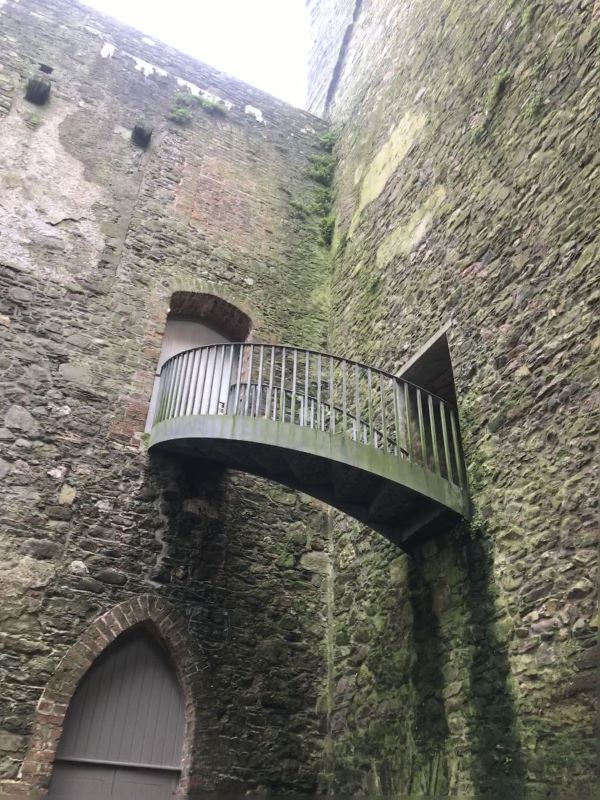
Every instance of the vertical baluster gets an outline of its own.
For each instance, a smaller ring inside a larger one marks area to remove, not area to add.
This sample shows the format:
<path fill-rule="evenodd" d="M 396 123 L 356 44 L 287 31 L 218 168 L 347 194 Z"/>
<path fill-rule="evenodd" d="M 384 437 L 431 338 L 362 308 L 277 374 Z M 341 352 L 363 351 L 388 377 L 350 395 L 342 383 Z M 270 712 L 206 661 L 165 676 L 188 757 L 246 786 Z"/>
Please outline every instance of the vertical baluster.
<path fill-rule="evenodd" d="M 374 440 L 373 419 L 372 396 L 372 372 L 369 367 L 367 371 L 368 381 L 367 401 L 368 405 L 368 439 L 375 447 Z"/>
<path fill-rule="evenodd" d="M 231 383 L 233 370 L 234 356 L 236 345 L 231 345 L 228 347 L 229 353 L 229 363 L 226 373 L 227 382 L 223 387 L 224 391 L 225 401 L 224 414 L 230 414 L 229 404 L 231 388 Z"/>
<path fill-rule="evenodd" d="M 272 397 L 274 386 L 274 374 L 275 352 L 275 348 L 271 346 L 271 356 L 269 374 L 269 382 L 267 391 L 267 395 L 265 403 L 265 418 L 268 419 L 270 413 Z"/>
<path fill-rule="evenodd" d="M 179 416 L 186 416 L 187 399 L 189 395 L 193 365 L 194 351 L 188 351 L 186 354 L 186 360 L 180 400 L 179 412 Z"/>
<path fill-rule="evenodd" d="M 167 410 L 169 403 L 169 388 L 173 374 L 171 362 L 170 361 L 162 365 L 160 372 L 160 388 L 161 394 L 160 407 L 158 411 L 157 422 L 163 422 L 167 417 Z M 163 379 L 165 383 L 163 388 Z"/>
<path fill-rule="evenodd" d="M 202 414 L 206 414 L 207 410 L 205 407 L 205 395 L 208 373 L 208 367 L 210 359 L 211 346 L 202 347 L 202 364 L 201 368 L 202 374 L 202 385 L 199 394 L 199 409 L 198 413 Z"/>
<path fill-rule="evenodd" d="M 425 437 L 424 421 L 423 417 L 422 398 L 421 390 L 418 387 L 416 390 L 418 415 L 419 431 L 421 446 L 421 458 L 423 466 L 427 466 L 427 447 Z"/>
<path fill-rule="evenodd" d="M 204 352 L 204 348 L 197 348 L 197 363 L 190 401 L 190 415 L 194 415 L 200 413 L 200 387 L 203 376 Z"/>
<path fill-rule="evenodd" d="M 263 364 L 264 356 L 264 349 L 265 349 L 263 345 L 259 345 L 259 364 L 257 382 L 257 396 L 254 415 L 257 419 L 260 415 L 261 400 L 262 390 Z"/>
<path fill-rule="evenodd" d="M 321 384 L 322 376 L 321 378 L 322 357 L 320 353 L 317 356 L 317 385 L 316 408 L 316 423 L 317 430 L 320 426 L 321 396 Z"/>
<path fill-rule="evenodd" d="M 411 420 L 409 387 L 408 383 L 404 383 L 404 393 L 405 415 L 408 459 L 412 461 L 414 456 L 413 447 L 412 429 Z"/>
<path fill-rule="evenodd" d="M 165 415 L 165 419 L 172 419 L 172 412 L 174 404 L 178 374 L 178 360 L 176 356 L 170 360 L 171 368 L 171 377 Z"/>
<path fill-rule="evenodd" d="M 193 385 L 196 363 L 196 349 L 190 351 L 189 356 L 186 380 L 185 385 L 185 389 L 182 401 L 181 416 L 187 416 L 188 414 L 189 401 Z"/>
<path fill-rule="evenodd" d="M 166 381 L 163 405 L 161 417 L 161 421 L 169 418 L 168 416 L 168 412 L 172 394 L 175 374 L 175 364 L 171 359 L 167 365 Z"/>
<path fill-rule="evenodd" d="M 213 348 L 212 366 L 209 386 L 208 403 L 208 409 L 207 413 L 210 414 L 214 413 L 212 409 L 214 390 L 215 376 L 217 372 L 217 364 L 219 352 L 222 346 L 218 345 Z M 218 397 L 217 399 L 217 407 L 218 405 Z"/>
<path fill-rule="evenodd" d="M 281 381 L 281 399 L 280 397 L 281 404 L 280 417 L 281 421 L 285 421 L 286 402 L 285 387 L 285 379 L 286 357 L 286 349 L 284 346 L 282 349 L 282 358 Z"/>
<path fill-rule="evenodd" d="M 329 428 L 331 433 L 335 433 L 335 403 L 334 380 L 334 361 L 333 357 L 330 357 L 330 388 L 329 392 L 330 414 L 330 426 Z"/>
<path fill-rule="evenodd" d="M 277 420 L 277 412 L 279 401 L 278 395 L 278 391 L 277 387 L 274 387 L 273 391 L 272 418 L 273 422 Z"/>
<path fill-rule="evenodd" d="M 292 383 L 291 408 L 290 422 L 293 424 L 295 423 L 296 386 L 297 376 L 297 356 L 298 354 L 296 348 L 293 351 L 293 360 Z"/>
<path fill-rule="evenodd" d="M 447 474 L 447 480 L 453 483 L 453 473 L 451 461 L 451 457 L 448 436 L 446 417 L 446 409 L 444 403 L 440 403 L 440 413 L 442 433 Z"/>
<path fill-rule="evenodd" d="M 167 365 L 162 367 L 159 374 L 159 389 L 158 406 L 153 425 L 164 420 L 168 396 L 168 387 L 171 374 L 171 365 L 169 362 Z"/>
<path fill-rule="evenodd" d="M 360 369 L 357 363 L 354 365 L 355 381 L 355 404 L 356 426 L 356 441 L 360 443 L 361 437 L 361 418 L 360 395 L 360 388 L 359 384 L 360 376 Z"/>
<path fill-rule="evenodd" d="M 305 425 L 309 424 L 308 423 L 309 393 L 309 373 L 310 353 L 307 351 L 305 355 L 305 376 L 304 399 L 304 405 Z"/>
<path fill-rule="evenodd" d="M 400 415 L 400 405 L 399 386 L 398 382 L 394 377 L 392 385 L 393 391 L 394 415 L 396 451 L 396 455 L 400 458 L 402 455 L 400 439 L 401 426 Z"/>
<path fill-rule="evenodd" d="M 174 357 L 173 361 L 175 374 L 174 379 L 173 387 L 171 395 L 168 414 L 168 418 L 171 419 L 177 416 L 176 412 L 178 395 L 181 378 L 182 357 L 179 355 Z"/>
<path fill-rule="evenodd" d="M 464 488 L 466 484 L 463 466 L 462 455 L 458 432 L 458 427 L 454 410 L 450 408 L 450 417 L 454 452 L 458 475 L 458 485 L 462 488 Z"/>
<path fill-rule="evenodd" d="M 224 385 L 223 385 L 225 370 L 226 351 L 231 351 L 231 345 L 223 345 L 222 350 L 220 367 L 217 382 L 217 400 L 216 413 L 219 414 L 221 409 Z"/>
<path fill-rule="evenodd" d="M 241 382 L 242 370 L 244 354 L 244 345 L 240 343 L 239 347 L 238 366 L 237 371 L 235 391 L 234 398 L 234 405 L 233 414 L 237 415 L 239 412 L 238 406 L 241 387 Z"/>
<path fill-rule="evenodd" d="M 432 395 L 428 395 L 428 406 L 430 422 L 431 438 L 433 456 L 434 460 L 435 470 L 437 474 L 440 474 L 440 464 L 437 441 L 436 423 L 435 421 L 433 399 Z"/>
<path fill-rule="evenodd" d="M 387 454 L 388 450 L 387 425 L 385 402 L 385 379 L 383 375 L 384 374 L 380 374 L 380 379 L 379 383 L 380 385 L 381 403 L 382 425 L 383 449 Z"/>
<path fill-rule="evenodd" d="M 248 415 L 249 406 L 252 383 L 252 377 L 253 357 L 254 345 L 250 343 L 249 348 L 250 352 L 248 366 L 246 388 L 246 393 L 244 405 L 244 415 Z"/>
<path fill-rule="evenodd" d="M 151 427 L 152 427 L 161 421 L 163 399 L 164 393 L 164 388 L 163 377 L 167 374 L 162 368 L 159 372 L 155 374 L 153 389 L 153 395 L 156 390 L 156 401 L 154 413 L 151 422 Z"/>
<path fill-rule="evenodd" d="M 211 367 L 209 380 L 207 385 L 208 389 L 208 401 L 207 414 L 213 414 L 213 404 L 214 388 L 215 376 L 217 369 L 218 354 L 219 350 L 218 346 L 214 346 L 212 349 L 210 360 Z"/>
<path fill-rule="evenodd" d="M 205 413 L 203 410 L 203 399 L 207 375 L 208 359 L 208 354 L 209 348 L 203 346 L 200 351 L 199 378 L 198 382 L 201 386 L 197 390 L 193 408 L 192 410 L 194 414 L 200 414 Z"/>
<path fill-rule="evenodd" d="M 176 409 L 177 411 L 177 400 L 181 377 L 182 357 L 179 353 L 173 358 L 174 372 L 175 372 L 173 386 L 171 394 L 169 410 L 169 418 L 171 419 L 177 416 Z"/>
<path fill-rule="evenodd" d="M 342 414 L 343 434 L 347 436 L 347 397 L 346 374 L 346 361 L 342 360 L 341 364 L 342 368 Z"/>
<path fill-rule="evenodd" d="M 172 418 L 179 416 L 179 408 L 181 392 L 184 379 L 185 358 L 188 353 L 184 353 L 177 356 L 177 371 L 178 373 L 176 389 L 174 393 L 173 406 L 171 414 Z"/>
<path fill-rule="evenodd" d="M 189 407 L 190 399 L 191 397 L 193 402 L 193 388 L 197 365 L 197 350 L 193 350 L 190 356 L 191 360 L 186 389 L 182 412 L 182 416 L 187 416 Z"/>
<path fill-rule="evenodd" d="M 197 353 L 197 365 L 191 399 L 190 408 L 190 415 L 194 415 L 200 413 L 200 385 L 203 378 L 204 352 L 204 348 L 198 348 Z"/>
<path fill-rule="evenodd" d="M 315 406 L 315 402 L 314 398 L 310 398 L 310 427 L 313 428 L 314 426 L 314 418 Z"/>

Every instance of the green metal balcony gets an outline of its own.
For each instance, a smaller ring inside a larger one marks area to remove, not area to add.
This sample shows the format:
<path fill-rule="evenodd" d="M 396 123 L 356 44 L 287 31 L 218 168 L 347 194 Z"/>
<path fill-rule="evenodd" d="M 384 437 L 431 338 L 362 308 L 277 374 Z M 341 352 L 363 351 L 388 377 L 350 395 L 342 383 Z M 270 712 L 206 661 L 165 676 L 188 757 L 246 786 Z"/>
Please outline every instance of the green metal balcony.
<path fill-rule="evenodd" d="M 150 437 L 150 449 L 194 455 L 279 482 L 332 505 L 408 549 L 414 541 L 439 532 L 470 512 L 456 411 L 451 405 L 421 388 L 380 370 L 331 355 L 287 346 L 242 343 L 210 345 L 185 351 L 167 360 L 161 370 L 157 404 Z"/>

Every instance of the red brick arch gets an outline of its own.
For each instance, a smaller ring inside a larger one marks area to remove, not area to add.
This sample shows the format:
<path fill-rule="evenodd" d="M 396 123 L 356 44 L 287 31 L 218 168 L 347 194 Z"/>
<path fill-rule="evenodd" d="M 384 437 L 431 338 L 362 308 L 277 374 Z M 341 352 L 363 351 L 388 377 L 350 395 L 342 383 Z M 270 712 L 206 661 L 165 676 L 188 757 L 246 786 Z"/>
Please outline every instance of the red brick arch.
<path fill-rule="evenodd" d="M 247 340 L 253 327 L 252 318 L 240 308 L 223 297 L 211 293 L 187 291 L 176 291 L 171 295 L 168 318 L 183 317 L 193 319 L 211 326 L 228 337 L 231 341 L 242 342 Z"/>
<path fill-rule="evenodd" d="M 55 756 L 70 701 L 78 685 L 97 657 L 120 635 L 138 626 L 145 626 L 165 645 L 171 656 L 183 693 L 185 712 L 185 733 L 183 750 L 181 779 L 176 796 L 184 797 L 189 789 L 192 751 L 196 736 L 198 708 L 207 714 L 208 702 L 207 687 L 201 685 L 201 655 L 187 631 L 184 620 L 177 610 L 166 600 L 146 594 L 120 603 L 97 618 L 79 637 L 62 658 L 53 676 L 46 686 L 38 703 L 30 747 L 21 768 L 21 789 L 28 789 L 36 799 L 46 796 Z"/>

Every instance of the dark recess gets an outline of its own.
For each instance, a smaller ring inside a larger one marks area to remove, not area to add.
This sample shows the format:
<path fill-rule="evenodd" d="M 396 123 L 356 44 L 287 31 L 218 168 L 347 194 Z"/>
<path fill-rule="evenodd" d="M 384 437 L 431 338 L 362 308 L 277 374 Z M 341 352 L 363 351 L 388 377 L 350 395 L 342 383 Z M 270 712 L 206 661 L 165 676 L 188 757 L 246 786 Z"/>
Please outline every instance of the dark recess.
<path fill-rule="evenodd" d="M 25 99 L 30 102 L 37 105 L 43 105 L 48 102 L 50 94 L 51 84 L 49 80 L 42 78 L 29 78 L 27 85 Z"/>

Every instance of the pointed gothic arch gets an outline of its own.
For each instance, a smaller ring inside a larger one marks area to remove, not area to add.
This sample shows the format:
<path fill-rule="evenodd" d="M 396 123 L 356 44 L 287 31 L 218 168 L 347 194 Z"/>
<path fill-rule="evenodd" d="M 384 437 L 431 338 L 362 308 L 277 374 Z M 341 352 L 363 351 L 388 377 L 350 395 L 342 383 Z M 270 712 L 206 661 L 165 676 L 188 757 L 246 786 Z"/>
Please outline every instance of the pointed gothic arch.
<path fill-rule="evenodd" d="M 53 676 L 46 686 L 38 703 L 30 747 L 21 767 L 21 782 L 37 793 L 33 797 L 44 797 L 47 791 L 64 724 L 71 701 L 79 685 L 99 656 L 121 636 L 137 629 L 143 629 L 154 637 L 167 650 L 183 696 L 184 728 L 180 778 L 175 796 L 184 797 L 189 789 L 193 748 L 197 740 L 198 728 L 205 731 L 210 728 L 209 693 L 203 677 L 202 655 L 195 643 L 188 634 L 184 620 L 176 609 L 166 600 L 149 595 L 142 595 L 118 604 L 94 620 L 63 656 Z M 204 719 L 200 727 L 197 720 L 201 714 Z"/>

